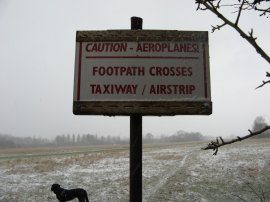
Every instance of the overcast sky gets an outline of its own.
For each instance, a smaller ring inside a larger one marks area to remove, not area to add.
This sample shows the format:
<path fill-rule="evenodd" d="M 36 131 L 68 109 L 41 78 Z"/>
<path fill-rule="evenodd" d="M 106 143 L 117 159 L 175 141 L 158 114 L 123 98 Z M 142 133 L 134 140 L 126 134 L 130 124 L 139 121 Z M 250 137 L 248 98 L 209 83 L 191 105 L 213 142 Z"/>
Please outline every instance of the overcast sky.
<path fill-rule="evenodd" d="M 126 0 L 23 0 L 0 0 L 0 133 L 20 136 L 53 137 L 60 134 L 80 134 L 85 133 L 129 137 L 129 117 L 83 116 L 75 116 L 72 112 L 76 30 L 130 29 L 130 16 L 140 16 L 144 19 L 143 29 L 192 30 L 209 31 L 211 84 L 211 90 L 213 106 L 213 114 L 209 116 L 203 116 L 143 117 L 143 133 L 151 133 L 157 136 L 164 134 L 170 135 L 179 130 L 192 131 L 214 136 L 241 135 L 248 134 L 247 130 L 252 128 L 253 121 L 258 116 L 264 116 L 267 122 L 270 123 L 270 85 L 254 90 L 265 78 L 265 72 L 269 71 L 269 64 L 262 59 L 250 45 L 245 41 L 231 28 L 225 27 L 220 31 L 211 34 L 211 25 L 221 24 L 219 20 L 209 12 L 203 11 L 196 11 L 196 6 L 193 0 L 138 0 L 134 1 Z M 258 37 L 258 42 L 270 54 L 269 27 L 269 19 L 256 17 L 256 15 L 246 15 L 239 22 L 247 31 L 254 27 L 254 35 Z"/>

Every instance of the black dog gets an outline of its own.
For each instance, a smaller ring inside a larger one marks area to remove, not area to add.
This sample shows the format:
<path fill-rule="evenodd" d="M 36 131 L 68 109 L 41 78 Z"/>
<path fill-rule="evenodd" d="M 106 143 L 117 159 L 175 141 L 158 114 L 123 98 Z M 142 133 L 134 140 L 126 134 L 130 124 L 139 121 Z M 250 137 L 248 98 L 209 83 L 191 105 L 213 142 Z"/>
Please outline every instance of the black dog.
<path fill-rule="evenodd" d="M 87 193 L 84 189 L 80 188 L 75 189 L 71 189 L 69 190 L 61 188 L 59 184 L 53 184 L 51 187 L 51 191 L 53 191 L 56 195 L 57 199 L 61 202 L 64 202 L 72 200 L 76 198 L 78 198 L 79 202 L 89 202 L 88 198 Z"/>

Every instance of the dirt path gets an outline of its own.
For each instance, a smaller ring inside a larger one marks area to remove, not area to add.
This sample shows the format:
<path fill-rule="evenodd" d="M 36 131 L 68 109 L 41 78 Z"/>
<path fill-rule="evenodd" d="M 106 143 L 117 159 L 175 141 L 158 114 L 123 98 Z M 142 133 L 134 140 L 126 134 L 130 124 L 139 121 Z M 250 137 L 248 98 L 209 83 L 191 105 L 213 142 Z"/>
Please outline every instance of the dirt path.
<path fill-rule="evenodd" d="M 150 201 L 153 196 L 158 193 L 161 188 L 165 185 L 167 181 L 175 175 L 178 170 L 182 168 L 186 161 L 186 160 L 190 154 L 189 153 L 185 155 L 181 161 L 176 163 L 175 165 L 169 172 L 162 176 L 156 185 L 149 190 L 145 193 L 144 193 L 143 197 L 143 201 Z"/>

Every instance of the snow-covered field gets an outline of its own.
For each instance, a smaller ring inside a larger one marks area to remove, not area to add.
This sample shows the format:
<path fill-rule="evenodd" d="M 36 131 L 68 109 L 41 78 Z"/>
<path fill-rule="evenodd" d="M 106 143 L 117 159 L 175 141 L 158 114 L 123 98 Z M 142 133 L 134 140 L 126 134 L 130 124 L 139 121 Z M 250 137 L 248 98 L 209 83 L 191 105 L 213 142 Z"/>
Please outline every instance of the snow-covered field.
<path fill-rule="evenodd" d="M 262 201 L 259 197 L 270 202 L 270 139 L 246 141 L 221 148 L 217 156 L 213 156 L 211 151 L 203 151 L 199 149 L 207 143 L 188 143 L 165 145 L 145 146 L 143 150 L 143 201 L 155 202 L 164 201 L 200 201 L 204 202 L 211 201 Z M 70 148 L 54 149 L 0 150 L 0 202 L 40 202 L 57 201 L 55 196 L 50 190 L 51 184 L 58 183 L 65 188 L 72 188 L 81 187 L 87 190 L 90 201 L 100 202 L 105 201 L 129 201 L 129 153 L 127 146 Z"/>

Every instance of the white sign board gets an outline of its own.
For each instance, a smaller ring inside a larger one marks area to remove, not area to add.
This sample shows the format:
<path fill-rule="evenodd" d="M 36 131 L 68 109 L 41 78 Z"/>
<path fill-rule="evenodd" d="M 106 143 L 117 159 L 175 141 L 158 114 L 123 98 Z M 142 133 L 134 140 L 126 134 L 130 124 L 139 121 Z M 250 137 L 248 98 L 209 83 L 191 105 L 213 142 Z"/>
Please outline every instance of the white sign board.
<path fill-rule="evenodd" d="M 75 70 L 74 93 L 74 114 L 81 114 L 129 115 L 136 113 L 147 115 L 165 115 L 188 114 L 211 114 L 210 76 L 209 69 L 208 36 L 207 32 L 156 31 L 150 30 L 116 30 L 114 31 L 105 31 L 77 32 Z M 190 113 L 187 109 L 189 105 Z"/>

